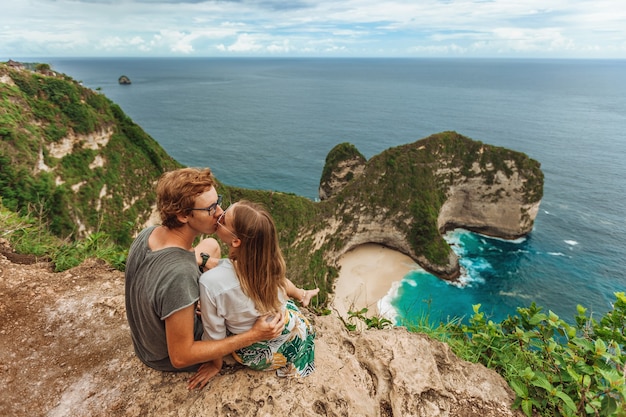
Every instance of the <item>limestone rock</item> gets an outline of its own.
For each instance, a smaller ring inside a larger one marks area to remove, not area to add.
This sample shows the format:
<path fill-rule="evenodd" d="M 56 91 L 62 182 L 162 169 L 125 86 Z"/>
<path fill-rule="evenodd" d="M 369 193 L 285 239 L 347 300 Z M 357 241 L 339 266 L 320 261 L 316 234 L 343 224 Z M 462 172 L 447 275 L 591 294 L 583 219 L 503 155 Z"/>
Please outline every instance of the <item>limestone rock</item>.
<path fill-rule="evenodd" d="M 366 160 L 364 156 L 358 151 L 354 145 L 346 143 L 335 146 L 327 156 L 326 161 L 320 181 L 319 192 L 319 196 L 320 200 L 325 200 L 334 196 L 343 189 L 346 184 L 356 177 L 362 174 L 365 168 Z"/>

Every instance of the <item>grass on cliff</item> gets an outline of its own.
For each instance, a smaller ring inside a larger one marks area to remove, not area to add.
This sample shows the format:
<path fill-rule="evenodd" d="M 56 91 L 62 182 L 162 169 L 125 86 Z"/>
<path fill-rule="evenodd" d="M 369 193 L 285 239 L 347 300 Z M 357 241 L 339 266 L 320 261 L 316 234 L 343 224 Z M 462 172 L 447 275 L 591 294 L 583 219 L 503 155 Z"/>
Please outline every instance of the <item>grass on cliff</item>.
<path fill-rule="evenodd" d="M 21 215 L 5 208 L 0 199 L 0 237 L 6 239 L 17 253 L 32 255 L 42 260 L 51 262 L 55 272 L 61 272 L 79 265 L 89 258 L 96 258 L 104 260 L 115 269 L 124 271 L 127 254 L 127 250 L 115 244 L 106 233 L 100 232 L 94 233 L 81 240 L 72 240 L 62 239 L 50 233 L 46 224 L 42 221 L 40 216 L 28 215 Z"/>

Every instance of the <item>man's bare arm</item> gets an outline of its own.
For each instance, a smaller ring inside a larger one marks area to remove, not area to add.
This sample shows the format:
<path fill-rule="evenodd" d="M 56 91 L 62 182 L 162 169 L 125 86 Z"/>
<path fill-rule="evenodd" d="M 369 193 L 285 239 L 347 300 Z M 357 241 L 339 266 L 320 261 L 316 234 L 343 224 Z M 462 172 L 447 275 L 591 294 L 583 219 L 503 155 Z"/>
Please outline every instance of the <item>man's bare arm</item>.
<path fill-rule="evenodd" d="M 280 335 L 284 327 L 284 317 L 278 315 L 269 321 L 264 317 L 259 318 L 251 330 L 241 334 L 230 336 L 221 340 L 210 340 L 194 341 L 194 320 L 195 310 L 194 306 L 190 306 L 173 314 L 165 320 L 166 334 L 168 351 L 173 367 L 182 368 L 218 359 L 239 349 L 260 341 L 272 339 Z"/>

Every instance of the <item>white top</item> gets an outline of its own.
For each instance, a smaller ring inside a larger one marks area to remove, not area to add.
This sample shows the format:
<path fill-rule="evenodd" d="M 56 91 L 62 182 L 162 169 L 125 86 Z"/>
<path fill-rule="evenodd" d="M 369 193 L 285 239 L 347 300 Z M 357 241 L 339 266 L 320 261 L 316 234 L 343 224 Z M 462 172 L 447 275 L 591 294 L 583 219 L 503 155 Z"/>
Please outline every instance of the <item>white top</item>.
<path fill-rule="evenodd" d="M 230 259 L 221 259 L 217 266 L 203 273 L 199 279 L 200 301 L 200 306 L 204 332 L 202 336 L 203 340 L 220 340 L 227 337 L 227 331 L 233 334 L 240 334 L 252 328 L 257 319 L 261 315 L 254 306 L 254 302 L 243 293 Z M 287 301 L 281 297 L 283 303 Z"/>

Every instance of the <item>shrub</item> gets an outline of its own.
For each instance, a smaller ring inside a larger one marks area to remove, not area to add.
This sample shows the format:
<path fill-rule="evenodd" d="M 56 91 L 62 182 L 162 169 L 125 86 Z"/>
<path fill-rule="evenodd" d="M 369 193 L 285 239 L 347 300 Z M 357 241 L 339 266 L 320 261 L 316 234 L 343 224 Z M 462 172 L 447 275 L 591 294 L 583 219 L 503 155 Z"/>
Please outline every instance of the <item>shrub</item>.
<path fill-rule="evenodd" d="M 518 315 L 510 316 L 499 324 L 487 320 L 479 305 L 474 306 L 474 314 L 466 325 L 460 323 L 447 327 L 446 340 L 457 354 L 467 360 L 480 363 L 499 372 L 509 383 L 517 395 L 514 406 L 519 407 L 529 417 L 535 412 L 543 416 L 625 416 L 626 384 L 625 356 L 623 352 L 626 345 L 626 294 L 616 293 L 616 300 L 612 310 L 599 321 L 593 319 L 584 307 L 579 305 L 574 325 L 568 324 L 551 311 L 546 314 L 533 303 L 529 308 L 518 308 Z"/>

